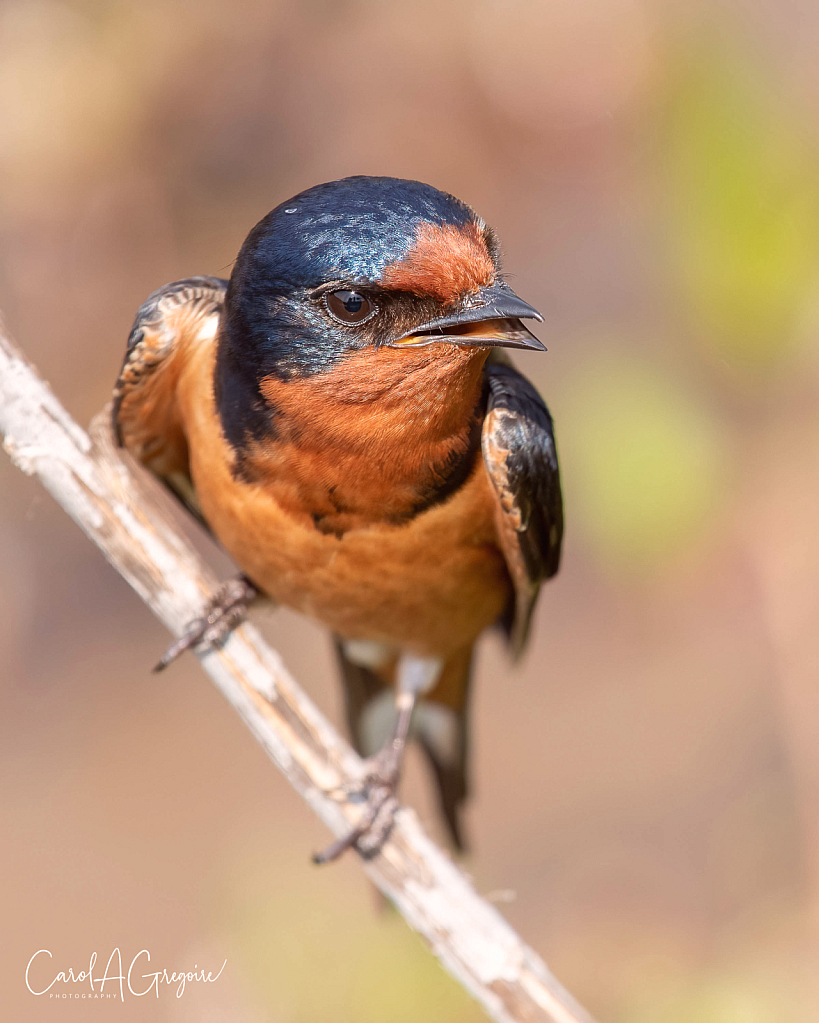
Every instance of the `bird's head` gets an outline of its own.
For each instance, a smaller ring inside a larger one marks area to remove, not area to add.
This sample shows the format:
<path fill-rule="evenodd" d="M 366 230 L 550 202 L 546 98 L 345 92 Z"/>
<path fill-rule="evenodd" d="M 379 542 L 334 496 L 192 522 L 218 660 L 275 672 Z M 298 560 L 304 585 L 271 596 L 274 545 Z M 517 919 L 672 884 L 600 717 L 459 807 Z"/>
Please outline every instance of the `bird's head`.
<path fill-rule="evenodd" d="M 493 233 L 469 207 L 452 196 L 420 182 L 384 177 L 355 176 L 316 186 L 279 205 L 251 231 L 238 256 L 227 291 L 224 338 L 258 378 L 269 373 L 286 378 L 323 372 L 350 352 L 387 347 L 405 349 L 439 344 L 487 347 L 545 348 L 521 323 L 523 318 L 543 319 L 537 311 L 517 296 L 500 275 L 497 241 Z"/>

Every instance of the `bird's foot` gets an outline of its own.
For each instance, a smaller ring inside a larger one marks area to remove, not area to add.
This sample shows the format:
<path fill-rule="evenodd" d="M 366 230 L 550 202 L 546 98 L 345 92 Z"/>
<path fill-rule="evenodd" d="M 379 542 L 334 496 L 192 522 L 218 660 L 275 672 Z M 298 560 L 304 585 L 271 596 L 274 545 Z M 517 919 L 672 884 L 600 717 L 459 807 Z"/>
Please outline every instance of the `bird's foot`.
<path fill-rule="evenodd" d="M 217 647 L 223 644 L 231 633 L 245 618 L 250 605 L 257 595 L 258 591 L 246 577 L 240 576 L 230 580 L 221 587 L 205 606 L 203 615 L 189 623 L 183 636 L 170 645 L 154 668 L 154 672 L 162 671 L 188 649 L 201 645 Z"/>
<path fill-rule="evenodd" d="M 361 782 L 353 792 L 365 797 L 366 801 L 360 821 L 347 835 L 337 840 L 321 852 L 313 855 L 313 863 L 320 864 L 331 862 L 337 859 L 348 849 L 354 847 L 367 859 L 378 853 L 392 830 L 396 811 L 399 805 L 396 793 L 400 776 L 401 754 L 391 742 L 375 756 L 365 761 L 367 768 Z"/>

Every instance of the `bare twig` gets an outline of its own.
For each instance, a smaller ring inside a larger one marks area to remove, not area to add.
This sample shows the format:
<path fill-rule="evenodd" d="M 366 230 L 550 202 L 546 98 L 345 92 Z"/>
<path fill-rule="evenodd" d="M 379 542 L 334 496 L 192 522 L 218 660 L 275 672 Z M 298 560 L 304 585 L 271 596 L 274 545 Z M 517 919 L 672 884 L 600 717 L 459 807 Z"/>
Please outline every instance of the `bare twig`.
<path fill-rule="evenodd" d="M 72 419 L 10 341 L 0 322 L 0 428 L 7 453 L 22 471 L 36 476 L 168 628 L 178 636 L 217 586 L 216 579 L 175 528 L 166 496 L 156 481 L 115 449 L 105 412 L 93 421 L 90 438 Z M 491 905 L 477 895 L 467 878 L 425 834 L 412 810 L 400 809 L 392 834 L 378 855 L 363 864 L 369 876 L 427 942 L 442 963 L 498 1022 L 542 1021 L 546 1023 L 592 1023 L 589 1016 Z M 309 700 L 253 626 L 247 624 L 235 631 L 223 648 L 198 653 L 202 666 L 285 776 L 332 832 L 342 836 L 355 824 L 360 808 L 333 795 L 361 778 L 362 762 Z"/>

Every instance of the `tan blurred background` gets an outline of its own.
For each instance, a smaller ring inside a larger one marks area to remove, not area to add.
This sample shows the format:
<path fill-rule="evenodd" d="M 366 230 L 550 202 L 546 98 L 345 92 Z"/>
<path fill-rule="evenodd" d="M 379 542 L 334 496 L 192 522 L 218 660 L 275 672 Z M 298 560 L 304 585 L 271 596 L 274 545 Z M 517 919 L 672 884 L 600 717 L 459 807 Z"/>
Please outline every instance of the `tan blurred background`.
<path fill-rule="evenodd" d="M 467 200 L 499 231 L 515 289 L 544 312 L 547 355 L 520 359 L 556 414 L 569 524 L 564 569 L 542 595 L 531 651 L 516 669 L 491 637 L 480 650 L 475 690 L 472 850 L 464 866 L 599 1020 L 628 1023 L 803 1023 L 819 1019 L 819 276 L 819 7 L 790 0 L 473 2 L 121 3 L 6 0 L 0 7 L 0 304 L 14 334 L 75 416 L 85 424 L 108 398 L 136 306 L 159 284 L 196 273 L 226 274 L 246 232 L 271 207 L 311 184 L 356 172 L 422 178 Z M 0 459 L 0 996 L 7 1020 L 312 1021 L 474 1021 L 483 1017 L 393 912 L 379 913 L 354 858 L 320 871 L 308 859 L 328 838 L 189 659 L 157 679 L 148 670 L 169 637 L 39 486 Z M 227 966 L 217 984 L 111 1005 L 34 999 L 24 988 L 25 962 L 40 947 L 76 970 L 117 946 L 127 961 L 144 947 L 167 969 Z M 340 723 L 340 701 L 325 635 L 283 611 L 261 618 L 264 630 L 321 706 Z M 403 794 L 435 828 L 424 765 L 414 759 Z"/>

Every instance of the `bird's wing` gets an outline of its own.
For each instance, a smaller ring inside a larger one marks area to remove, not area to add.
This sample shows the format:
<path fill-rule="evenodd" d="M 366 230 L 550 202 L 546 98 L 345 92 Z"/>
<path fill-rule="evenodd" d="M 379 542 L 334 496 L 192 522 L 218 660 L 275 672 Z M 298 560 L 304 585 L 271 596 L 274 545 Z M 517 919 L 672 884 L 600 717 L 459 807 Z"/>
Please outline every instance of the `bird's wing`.
<path fill-rule="evenodd" d="M 165 481 L 195 515 L 201 518 L 189 474 L 187 444 L 177 404 L 176 391 L 178 379 L 192 345 L 209 341 L 215 336 L 223 307 L 227 281 L 203 275 L 168 284 L 153 293 L 138 310 L 128 341 L 124 363 L 114 390 L 113 425 L 118 442 Z"/>
<path fill-rule="evenodd" d="M 550 413 L 532 385 L 509 364 L 494 360 L 487 364 L 488 403 L 482 433 L 482 446 L 484 462 L 496 494 L 496 520 L 501 547 L 514 585 L 514 601 L 504 621 L 513 651 L 518 655 L 525 645 L 532 613 L 542 581 L 554 575 L 559 566 L 563 533 L 563 507 L 553 426 Z"/>

